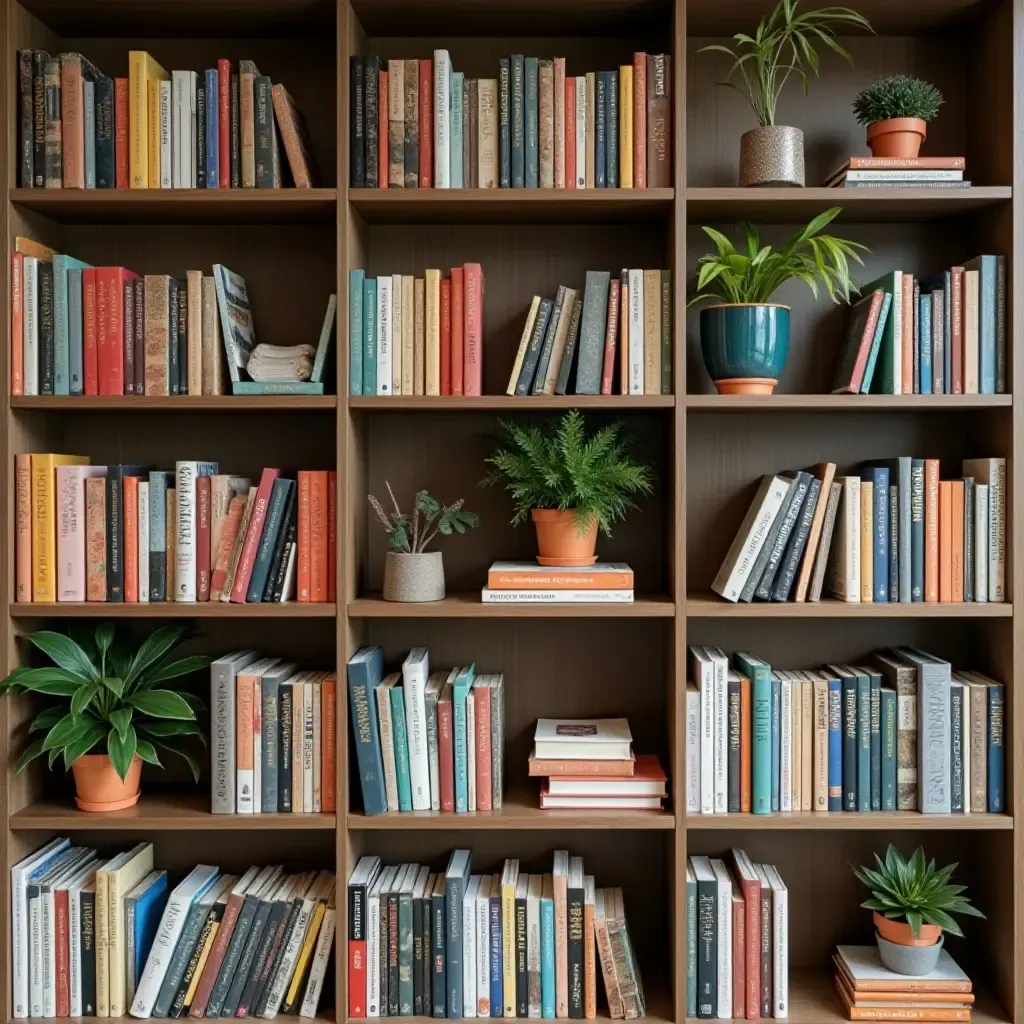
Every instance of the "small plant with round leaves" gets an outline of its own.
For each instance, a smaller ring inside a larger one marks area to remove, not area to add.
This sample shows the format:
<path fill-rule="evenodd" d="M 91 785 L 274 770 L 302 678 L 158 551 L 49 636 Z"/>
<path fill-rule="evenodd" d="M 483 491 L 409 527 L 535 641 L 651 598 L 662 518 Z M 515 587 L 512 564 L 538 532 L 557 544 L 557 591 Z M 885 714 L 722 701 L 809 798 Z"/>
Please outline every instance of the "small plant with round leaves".
<path fill-rule="evenodd" d="M 924 80 L 904 75 L 895 75 L 882 80 L 859 93 L 854 102 L 853 109 L 859 123 L 865 126 L 896 118 L 916 118 L 929 123 L 937 117 L 943 98 L 938 88 Z"/>

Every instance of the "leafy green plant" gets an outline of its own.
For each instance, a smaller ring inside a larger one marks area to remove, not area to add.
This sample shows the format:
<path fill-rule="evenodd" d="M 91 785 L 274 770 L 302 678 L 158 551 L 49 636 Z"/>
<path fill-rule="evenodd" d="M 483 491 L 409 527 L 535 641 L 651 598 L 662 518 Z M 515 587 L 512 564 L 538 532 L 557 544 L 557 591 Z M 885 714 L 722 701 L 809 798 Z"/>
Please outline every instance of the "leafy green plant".
<path fill-rule="evenodd" d="M 623 519 L 629 510 L 637 507 L 634 497 L 652 492 L 652 474 L 649 467 L 633 458 L 621 422 L 614 422 L 589 433 L 583 415 L 576 409 L 556 419 L 548 419 L 537 425 L 522 426 L 501 422 L 499 447 L 486 461 L 491 467 L 483 481 L 484 486 L 500 484 L 512 495 L 514 511 L 512 525 L 518 525 L 525 521 L 533 509 L 573 510 L 579 534 L 585 532 L 595 520 L 606 535 L 610 536 L 612 524 Z"/>
<path fill-rule="evenodd" d="M 962 895 L 967 886 L 949 884 L 957 863 L 938 869 L 934 858 L 926 863 L 923 848 L 919 846 L 909 860 L 905 860 L 896 848 L 890 844 L 884 861 L 875 853 L 877 870 L 861 866 L 853 869 L 855 876 L 872 892 L 872 897 L 860 905 L 893 920 L 905 919 L 915 937 L 919 937 L 922 923 L 937 925 L 955 936 L 962 936 L 962 931 L 951 915 L 956 914 L 984 918 L 984 914 L 970 903 L 969 899 Z"/>
<path fill-rule="evenodd" d="M 737 33 L 732 37 L 733 45 L 711 44 L 697 52 L 716 51 L 728 55 L 732 60 L 728 81 L 721 83 L 737 90 L 750 104 L 761 126 L 774 126 L 778 99 L 791 75 L 797 74 L 806 95 L 810 75 L 819 76 L 820 59 L 814 45 L 822 44 L 852 64 L 851 56 L 836 40 L 836 30 L 856 28 L 871 31 L 870 23 L 861 15 L 847 7 L 826 7 L 798 13 L 799 0 L 779 0 L 777 6 L 760 21 L 753 37 L 744 33 Z M 738 85 L 731 80 L 738 74 L 742 84 Z"/>
<path fill-rule="evenodd" d="M 45 733 L 31 741 L 16 761 L 17 773 L 37 758 L 47 754 L 50 768 L 62 756 L 66 770 L 82 755 L 105 751 L 123 782 L 136 753 L 146 763 L 161 766 L 157 748 L 184 758 L 198 783 L 200 766 L 181 744 L 191 735 L 206 740 L 196 720 L 196 711 L 205 707 L 199 698 L 188 692 L 168 688 L 164 684 L 208 667 L 210 659 L 202 654 L 172 660 L 172 653 L 191 632 L 189 624 L 176 623 L 159 626 L 136 649 L 129 634 L 110 623 L 101 623 L 94 631 L 76 626 L 69 635 L 43 630 L 25 637 L 54 663 L 50 667 L 16 667 L 0 684 L 0 694 L 33 693 L 48 701 L 29 726 L 29 735 Z"/>
<path fill-rule="evenodd" d="M 416 494 L 411 516 L 402 512 L 390 486 L 386 483 L 394 511 L 388 515 L 375 496 L 369 495 L 368 499 L 378 520 L 388 535 L 392 549 L 396 552 L 410 554 L 424 553 L 428 545 L 439 533 L 447 537 L 454 533 L 463 534 L 469 529 L 479 526 L 479 516 L 463 509 L 464 499 L 460 499 L 451 505 L 443 506 L 424 489 Z"/>
<path fill-rule="evenodd" d="M 895 118 L 916 118 L 929 122 L 937 116 L 941 105 L 944 101 L 941 93 L 937 87 L 921 79 L 903 75 L 897 75 L 883 79 L 859 93 L 854 102 L 853 109 L 859 123 L 867 125 Z"/>
<path fill-rule="evenodd" d="M 841 211 L 839 207 L 826 210 L 792 236 L 780 250 L 761 243 L 757 229 L 747 221 L 740 224 L 745 236 L 746 251 L 738 251 L 729 239 L 716 229 L 704 225 L 703 230 L 715 243 L 717 252 L 700 256 L 695 295 L 689 301 L 690 305 L 703 301 L 715 301 L 733 304 L 756 304 L 768 302 L 779 286 L 792 279 L 803 280 L 817 298 L 819 283 L 823 284 L 833 302 L 849 301 L 851 291 L 857 291 L 850 269 L 850 259 L 862 264 L 858 250 L 867 250 L 862 244 L 820 233 Z"/>

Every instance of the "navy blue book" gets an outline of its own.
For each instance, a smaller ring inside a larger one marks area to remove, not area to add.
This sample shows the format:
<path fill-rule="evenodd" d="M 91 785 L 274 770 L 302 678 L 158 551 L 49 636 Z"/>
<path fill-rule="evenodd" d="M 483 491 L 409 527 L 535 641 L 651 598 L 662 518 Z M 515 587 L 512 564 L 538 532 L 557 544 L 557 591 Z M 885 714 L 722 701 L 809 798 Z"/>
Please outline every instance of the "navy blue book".
<path fill-rule="evenodd" d="M 597 188 L 607 188 L 606 167 L 607 125 L 607 102 L 608 72 L 598 72 L 595 78 L 595 110 L 594 125 L 595 147 L 594 184 Z"/>
<path fill-rule="evenodd" d="M 619 187 L 618 153 L 618 71 L 599 72 L 606 76 L 606 187 L 615 188 Z"/>
<path fill-rule="evenodd" d="M 781 691 L 780 680 L 776 674 L 772 672 L 771 681 L 771 807 L 772 812 L 779 812 L 780 806 L 781 735 L 780 731 L 781 709 Z"/>
<path fill-rule="evenodd" d="M 205 80 L 203 76 L 198 76 L 196 89 L 196 187 L 206 189 L 206 93 Z"/>
<path fill-rule="evenodd" d="M 114 82 L 109 76 L 98 75 L 94 87 L 95 123 L 95 171 L 97 188 L 111 189 L 115 187 L 115 145 Z"/>
<path fill-rule="evenodd" d="M 511 184 L 513 188 L 525 188 L 525 60 L 523 54 L 513 54 L 510 59 L 511 65 L 511 108 L 510 127 L 511 149 Z"/>
<path fill-rule="evenodd" d="M 470 850 L 457 849 L 452 852 L 446 871 L 446 893 L 445 897 L 446 937 L 447 1010 L 449 1019 L 460 1019 L 464 1016 L 463 995 L 463 901 L 470 873 Z"/>
<path fill-rule="evenodd" d="M 894 603 L 899 601 L 899 485 L 891 483 L 889 489 L 889 601 Z"/>
<path fill-rule="evenodd" d="M 511 102 L 510 61 L 509 57 L 501 57 L 499 64 L 499 188 L 511 188 L 511 129 L 510 124 Z"/>
<path fill-rule="evenodd" d="M 289 479 L 278 477 L 273 484 L 263 530 L 261 534 L 246 596 L 246 603 L 258 603 L 262 601 L 268 575 L 270 571 L 277 542 L 284 520 L 291 493 L 295 487 L 295 482 Z"/>
<path fill-rule="evenodd" d="M 218 73 L 217 68 L 205 70 L 205 95 L 206 105 L 205 118 L 206 136 L 205 143 L 206 187 L 211 190 L 219 187 L 219 144 Z"/>
<path fill-rule="evenodd" d="M 988 781 L 987 789 L 989 813 L 1005 813 L 1004 784 L 1005 765 L 1004 726 L 1005 688 L 1003 684 L 985 680 L 988 684 Z"/>
<path fill-rule="evenodd" d="M 911 602 L 922 602 L 924 585 L 924 558 L 925 536 L 924 511 L 925 469 L 924 460 L 914 458 L 911 465 Z"/>
<path fill-rule="evenodd" d="M 539 183 L 538 86 L 539 67 L 537 57 L 525 57 L 524 62 L 524 115 L 523 119 L 524 129 L 524 184 L 526 188 L 537 188 Z"/>
<path fill-rule="evenodd" d="M 889 470 L 885 467 L 867 467 L 861 471 L 861 480 L 872 483 L 873 582 L 873 602 L 878 603 L 887 603 L 889 599 L 889 531 L 890 510 L 889 491 Z"/>
<path fill-rule="evenodd" d="M 383 677 L 384 661 L 382 649 L 378 647 L 363 647 L 358 650 L 348 662 L 347 671 L 350 707 L 358 768 L 363 798 L 363 811 L 367 816 L 387 813 L 382 754 L 374 692 Z"/>

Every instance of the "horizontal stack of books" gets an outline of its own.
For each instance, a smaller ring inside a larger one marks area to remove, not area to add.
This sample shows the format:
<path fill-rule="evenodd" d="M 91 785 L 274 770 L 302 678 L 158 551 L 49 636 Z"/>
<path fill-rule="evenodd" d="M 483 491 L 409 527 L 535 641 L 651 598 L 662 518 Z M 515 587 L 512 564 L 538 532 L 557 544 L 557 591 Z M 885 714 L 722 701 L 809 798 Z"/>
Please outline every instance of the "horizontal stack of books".
<path fill-rule="evenodd" d="M 272 1019 L 280 1012 L 315 1016 L 333 949 L 335 918 L 334 874 L 323 870 L 286 876 L 281 867 L 251 867 L 240 877 L 223 873 L 216 866 L 198 865 L 169 893 L 167 870 L 154 870 L 154 844 L 146 842 L 104 861 L 92 848 L 72 847 L 68 838 L 56 838 L 11 869 L 12 913 L 12 989 L 14 1017 L 184 1017 L 250 1016 Z"/>
<path fill-rule="evenodd" d="M 226 58 L 203 74 L 192 71 L 166 71 L 145 51 L 129 51 L 127 77 L 110 78 L 79 53 L 52 55 L 41 50 L 19 50 L 19 181 L 23 188 L 280 188 L 286 166 L 296 187 L 309 188 L 318 181 L 304 120 L 285 87 L 260 74 L 253 61 L 241 60 L 235 72 Z M 287 157 L 287 165 L 280 155 L 281 144 Z"/>
<path fill-rule="evenodd" d="M 924 652 L 903 647 L 877 652 L 863 665 L 832 664 L 810 670 L 792 671 L 775 669 L 752 653 L 736 652 L 731 669 L 728 658 L 719 648 L 692 646 L 686 700 L 687 814 L 731 813 L 917 811 L 944 814 L 1005 813 L 1005 686 L 977 671 L 953 671 L 949 663 Z"/>
<path fill-rule="evenodd" d="M 833 958 L 836 966 L 835 987 L 851 1020 L 921 1020 L 945 1022 L 969 1022 L 974 1001 L 971 979 L 955 962 L 947 950 L 942 949 L 936 969 L 926 975 L 911 978 L 889 970 L 882 964 L 875 946 L 840 946 Z"/>
<path fill-rule="evenodd" d="M 988 254 L 926 278 L 916 278 L 906 271 L 894 270 L 861 288 L 862 298 L 853 306 L 833 385 L 833 393 L 918 394 L 995 394 L 1008 392 L 1006 294 L 1006 256 Z"/>
<path fill-rule="evenodd" d="M 348 897 L 354 923 L 348 941 L 348 1017 L 353 1018 L 399 1016 L 541 1018 L 595 1018 L 597 1013 L 597 966 L 599 962 L 611 1019 L 632 1019 L 645 1016 L 643 987 L 629 932 L 621 889 L 596 889 L 594 876 L 584 874 L 583 858 L 556 849 L 550 873 L 523 874 L 518 859 L 505 860 L 501 872 L 472 874 L 470 850 L 454 850 L 443 872 L 419 864 L 383 865 L 379 856 L 362 856 L 350 877 Z"/>
<path fill-rule="evenodd" d="M 362 790 L 364 814 L 371 815 L 393 812 L 432 811 L 463 813 L 501 810 L 504 787 L 504 687 L 502 674 L 478 674 L 474 666 L 431 672 L 427 648 L 412 648 L 399 673 L 384 674 L 384 652 L 378 647 L 363 647 L 348 661 L 348 682 L 352 724 Z"/>
<path fill-rule="evenodd" d="M 499 562 L 492 563 L 488 573 L 488 585 L 482 589 L 482 603 L 633 603 L 633 570 L 625 563 L 596 563 L 585 568 L 550 566 L 541 566 L 533 562 Z"/>
<path fill-rule="evenodd" d="M 905 188 L 909 187 L 926 188 L 965 188 L 971 185 L 970 180 L 964 180 L 965 160 L 963 156 L 931 156 L 908 158 L 878 157 L 852 157 L 826 180 L 826 186 L 842 188 Z"/>
<path fill-rule="evenodd" d="M 422 278 L 397 274 L 372 278 L 361 269 L 349 271 L 349 393 L 353 395 L 433 395 L 478 396 L 482 394 L 484 276 L 479 263 L 469 263 L 451 269 L 449 277 L 443 277 L 438 269 L 426 269 Z"/>
<path fill-rule="evenodd" d="M 622 270 L 614 281 L 609 272 L 587 271 L 583 290 L 560 285 L 554 299 L 533 296 L 506 391 L 507 395 L 597 394 L 650 395 L 672 393 L 672 314 L 670 273 L 666 270 Z"/>
<path fill-rule="evenodd" d="M 559 720 L 539 719 L 535 726 L 534 745 L 529 762 L 529 776 L 547 778 L 541 789 L 541 807 L 571 809 L 661 809 L 666 795 L 666 776 L 654 754 L 633 755 L 631 730 L 626 719 Z"/>
<path fill-rule="evenodd" d="M 686 874 L 686 925 L 687 931 L 686 1016 L 704 1019 L 736 1019 L 785 1018 L 789 1016 L 789 933 L 788 890 L 775 866 L 753 862 L 743 850 L 732 849 L 728 859 L 703 856 L 689 857 Z"/>
<path fill-rule="evenodd" d="M 217 462 L 178 462 L 174 471 L 155 471 L 143 465 L 92 466 L 84 455 L 35 454 L 15 456 L 16 535 L 15 598 L 17 602 L 286 602 L 326 602 L 335 600 L 335 472 L 301 471 L 291 480 L 275 468 L 264 468 L 257 486 L 247 477 L 220 474 Z"/>
<path fill-rule="evenodd" d="M 336 678 L 333 672 L 299 671 L 296 665 L 280 658 L 264 657 L 252 649 L 233 652 L 213 662 L 210 671 L 211 745 L 211 812 L 216 814 L 331 813 L 336 812 L 335 763 L 336 731 Z"/>
<path fill-rule="evenodd" d="M 959 479 L 939 480 L 940 460 L 897 457 L 882 464 L 861 466 L 856 475 L 836 476 L 836 463 L 820 463 L 806 470 L 764 476 L 711 588 L 728 601 L 819 601 L 823 587 L 835 599 L 848 602 L 981 602 L 1006 600 L 1006 467 L 1004 458 L 964 459 Z"/>
<path fill-rule="evenodd" d="M 350 67 L 351 185 L 357 188 L 666 188 L 671 186 L 672 120 L 671 60 L 667 55 L 633 53 L 633 62 L 610 71 L 567 76 L 566 58 L 502 57 L 496 79 L 469 79 L 453 69 L 448 50 L 437 49 L 431 58 L 382 61 L 378 56 L 353 56 Z"/>

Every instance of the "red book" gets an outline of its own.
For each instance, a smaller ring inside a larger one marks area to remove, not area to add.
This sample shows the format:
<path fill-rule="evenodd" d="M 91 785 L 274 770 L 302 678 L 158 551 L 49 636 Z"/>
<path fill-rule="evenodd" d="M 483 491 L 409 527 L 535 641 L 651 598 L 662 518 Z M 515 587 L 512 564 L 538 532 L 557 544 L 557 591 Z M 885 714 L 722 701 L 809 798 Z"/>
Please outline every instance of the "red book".
<path fill-rule="evenodd" d="M 138 490 L 139 477 L 127 476 L 123 478 L 123 506 L 124 596 L 125 603 L 138 603 Z"/>
<path fill-rule="evenodd" d="M 647 188 L 647 62 L 646 53 L 638 52 L 633 55 L 633 188 Z"/>
<path fill-rule="evenodd" d="M 463 388 L 465 396 L 481 396 L 482 380 L 483 340 L 482 336 L 483 318 L 484 283 L 481 265 L 477 263 L 467 263 L 464 267 L 464 321 Z"/>
<path fill-rule="evenodd" d="M 198 517 L 196 563 L 197 600 L 203 602 L 210 601 L 211 579 L 212 572 L 211 563 L 211 526 L 212 510 L 211 487 L 212 482 L 210 477 L 204 475 L 197 478 L 197 507 Z"/>
<path fill-rule="evenodd" d="M 248 530 L 245 537 L 237 569 L 235 582 L 230 599 L 232 603 L 245 603 L 249 584 L 262 534 L 273 484 L 280 474 L 280 470 L 268 467 L 263 470 L 254 503 Z"/>
<path fill-rule="evenodd" d="M 124 311 L 125 282 L 136 280 L 138 275 L 121 267 L 98 267 L 95 274 L 98 363 L 99 395 L 125 395 L 125 339 L 126 329 Z M 135 337 L 129 333 L 132 344 Z"/>
<path fill-rule="evenodd" d="M 12 256 L 11 287 L 11 361 L 10 378 L 11 396 L 23 395 L 24 381 L 23 328 L 24 323 L 23 312 L 23 254 L 15 252 Z"/>
<path fill-rule="evenodd" d="M 451 378 L 451 338 L 452 316 L 451 304 L 452 292 L 452 284 L 450 279 L 441 279 L 440 284 L 440 394 L 449 397 L 452 393 Z"/>
<path fill-rule="evenodd" d="M 83 357 L 84 393 L 88 396 L 95 396 L 99 394 L 99 372 L 96 303 L 96 280 L 97 270 L 93 268 L 85 268 L 82 272 L 83 302 Z"/>
<path fill-rule="evenodd" d="M 464 318 L 463 310 L 464 302 L 464 271 L 462 267 L 454 267 L 451 271 L 451 329 L 450 352 L 451 368 L 450 393 L 454 396 L 462 396 L 464 392 L 463 356 Z"/>
<path fill-rule="evenodd" d="M 418 88 L 419 108 L 419 188 L 431 188 L 433 183 L 433 64 L 430 58 L 419 60 L 419 84 Z"/>
<path fill-rule="evenodd" d="M 745 930 L 745 900 L 734 887 L 732 901 L 732 958 L 733 976 L 732 1005 L 734 1017 L 740 1015 L 740 1008 L 744 1006 L 746 990 L 745 983 L 745 972 L 747 948 Z"/>
<path fill-rule="evenodd" d="M 613 383 L 619 327 L 621 289 L 618 281 L 612 280 L 609 292 L 606 333 L 604 348 L 604 356 L 602 372 L 601 395 L 611 395 Z"/>
<path fill-rule="evenodd" d="M 441 811 L 454 812 L 454 758 L 452 704 L 452 686 L 448 682 L 443 688 L 437 704 L 438 724 L 438 740 L 440 805 Z"/>
<path fill-rule="evenodd" d="M 357 1019 L 366 1017 L 366 990 L 367 986 L 366 969 L 366 959 L 367 947 L 365 918 L 366 912 L 366 902 L 364 894 L 362 902 L 363 911 L 361 921 L 361 938 L 349 938 L 347 942 L 348 948 L 348 1018 Z"/>
<path fill-rule="evenodd" d="M 329 470 L 328 475 L 327 504 L 327 535 L 328 539 L 327 560 L 327 600 L 334 603 L 337 599 L 337 472 Z"/>
<path fill-rule="evenodd" d="M 219 138 L 218 145 L 218 184 L 221 189 L 230 188 L 231 174 L 230 162 L 231 106 L 231 65 L 228 59 L 220 58 L 217 63 L 218 81 Z"/>
<path fill-rule="evenodd" d="M 955 266 L 950 269 L 951 285 L 951 392 L 955 394 L 963 394 L 963 318 L 964 296 L 964 267 Z"/>
<path fill-rule="evenodd" d="M 388 139 L 389 126 L 388 117 L 389 110 L 388 87 L 388 71 L 380 71 L 378 79 L 378 110 L 379 114 L 378 137 L 378 188 L 388 188 L 388 172 L 389 162 Z"/>
<path fill-rule="evenodd" d="M 321 744 L 322 750 L 321 795 L 321 809 L 323 813 L 334 813 L 336 809 L 335 760 L 336 730 L 336 678 L 332 674 L 321 682 Z"/>
<path fill-rule="evenodd" d="M 737 962 L 745 962 L 743 973 L 745 985 L 745 997 L 733 1002 L 733 1016 L 738 1017 L 745 1015 L 747 1019 L 758 1019 L 761 1015 L 761 970 L 760 947 L 761 925 L 761 883 L 747 855 L 741 851 L 734 851 L 732 856 L 734 873 L 743 897 L 745 917 L 744 937 L 748 939 L 739 958 L 734 956 L 734 971 Z"/>
<path fill-rule="evenodd" d="M 66 1017 L 70 1015 L 69 933 L 69 921 L 68 888 L 54 890 L 55 942 L 55 984 L 56 1012 L 57 1016 Z"/>
<path fill-rule="evenodd" d="M 311 472 L 309 509 L 310 529 L 310 601 L 315 602 L 326 602 L 328 588 L 327 581 L 327 504 L 327 493 L 328 487 L 326 470 Z"/>
<path fill-rule="evenodd" d="M 310 511 L 311 473 L 307 471 L 299 471 L 297 480 L 298 494 L 297 549 L 296 553 L 297 567 L 297 581 L 296 594 L 298 602 L 309 602 L 311 589 L 310 545 Z"/>
<path fill-rule="evenodd" d="M 474 721 L 476 732 L 475 740 L 476 792 L 476 811 L 492 811 L 491 730 L 491 716 L 492 690 L 487 686 L 473 686 L 474 707 Z"/>
<path fill-rule="evenodd" d="M 576 138 L 575 134 L 576 122 L 576 110 L 575 77 L 567 76 L 565 82 L 565 124 L 564 133 L 565 155 L 565 187 L 569 189 L 576 189 Z"/>
<path fill-rule="evenodd" d="M 128 103 L 128 87 L 129 83 L 127 78 L 115 78 L 115 183 L 117 188 L 129 188 L 128 136 L 129 126 Z"/>

